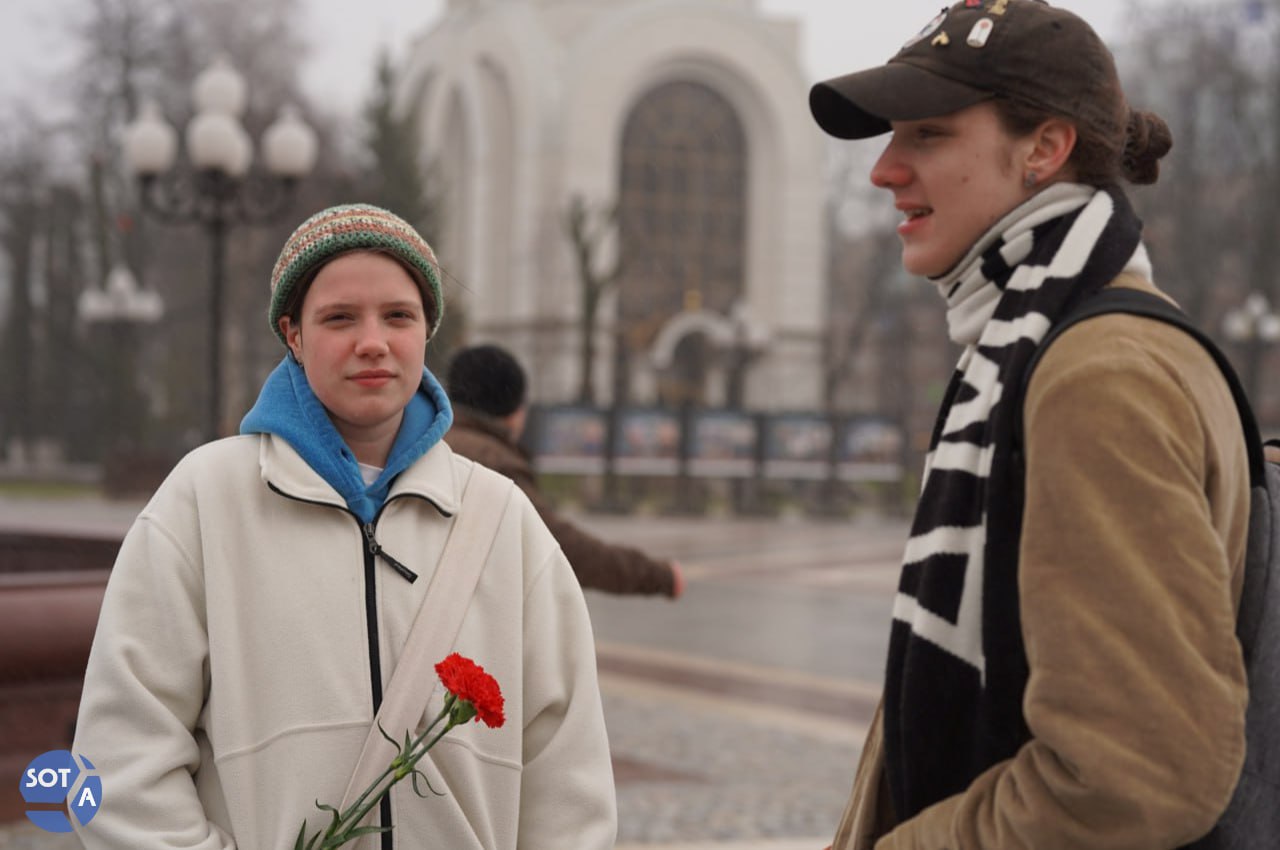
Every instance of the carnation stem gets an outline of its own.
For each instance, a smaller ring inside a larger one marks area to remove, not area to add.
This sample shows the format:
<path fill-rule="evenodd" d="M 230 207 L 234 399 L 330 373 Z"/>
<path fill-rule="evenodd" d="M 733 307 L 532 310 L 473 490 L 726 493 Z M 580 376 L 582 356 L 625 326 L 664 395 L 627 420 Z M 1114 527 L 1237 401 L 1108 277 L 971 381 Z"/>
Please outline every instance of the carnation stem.
<path fill-rule="evenodd" d="M 496 681 L 477 664 L 454 652 L 435 667 L 446 692 L 442 711 L 413 739 L 406 730 L 403 744 L 390 737 L 379 723 L 377 728 L 398 753 L 375 780 L 343 812 L 317 801 L 316 806 L 330 816 L 328 826 L 307 839 L 305 818 L 295 840 L 294 850 L 314 850 L 319 841 L 319 850 L 332 850 L 365 835 L 390 832 L 392 824 L 360 827 L 361 823 L 389 792 L 393 786 L 407 776 L 412 776 L 416 793 L 418 777 L 425 779 L 428 789 L 436 793 L 429 780 L 416 766 L 432 747 L 456 726 L 461 726 L 481 715 L 484 723 L 492 727 L 499 727 L 504 723 L 502 695 Z M 443 728 L 436 732 L 442 720 L 446 721 Z"/>
<path fill-rule="evenodd" d="M 451 719 L 432 740 L 419 750 L 419 746 L 441 720 L 450 715 L 456 696 L 451 693 L 447 695 L 444 708 L 423 731 L 420 735 L 411 741 L 402 754 L 402 763 L 398 766 L 394 760 L 373 783 L 340 815 L 339 822 L 345 825 L 340 834 L 344 841 L 395 783 L 408 774 L 433 746 L 456 725 Z M 379 790 L 379 785 L 390 776 L 392 780 Z M 393 775 L 406 768 L 406 772 Z"/>

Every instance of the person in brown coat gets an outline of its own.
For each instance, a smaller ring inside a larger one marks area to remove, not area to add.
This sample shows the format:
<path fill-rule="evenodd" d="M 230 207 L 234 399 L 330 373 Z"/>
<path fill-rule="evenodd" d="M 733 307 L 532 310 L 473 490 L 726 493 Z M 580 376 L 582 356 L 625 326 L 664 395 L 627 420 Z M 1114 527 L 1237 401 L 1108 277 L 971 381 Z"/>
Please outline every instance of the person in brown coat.
<path fill-rule="evenodd" d="M 523 369 L 510 353 L 496 345 L 479 345 L 460 350 L 452 357 L 447 376 L 447 390 L 454 409 L 454 422 L 444 439 L 456 453 L 510 477 L 528 496 L 567 557 L 582 587 L 619 594 L 651 594 L 679 598 L 685 585 L 682 569 L 676 561 L 659 561 L 634 548 L 604 542 L 558 515 L 538 486 L 529 455 L 518 443 L 528 417 L 525 399 L 526 378 Z"/>

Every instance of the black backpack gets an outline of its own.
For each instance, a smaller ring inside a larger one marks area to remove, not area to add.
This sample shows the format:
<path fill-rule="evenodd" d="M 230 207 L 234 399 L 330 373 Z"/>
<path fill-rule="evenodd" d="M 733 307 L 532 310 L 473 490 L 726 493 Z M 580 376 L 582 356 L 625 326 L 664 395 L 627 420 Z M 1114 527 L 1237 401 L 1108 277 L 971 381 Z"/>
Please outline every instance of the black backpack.
<path fill-rule="evenodd" d="M 1246 725 L 1247 750 L 1243 771 L 1228 807 L 1212 831 L 1183 850 L 1263 850 L 1280 847 L 1280 568 L 1280 465 L 1265 461 L 1259 430 L 1245 391 L 1225 355 L 1205 333 L 1191 323 L 1177 307 L 1152 293 L 1114 286 L 1095 293 L 1070 310 L 1052 326 L 1030 360 L 1022 382 L 1023 398 L 1033 370 L 1054 339 L 1078 322 L 1106 313 L 1126 313 L 1162 321 L 1180 328 L 1200 342 L 1215 360 L 1231 389 L 1244 430 L 1250 469 L 1251 503 L 1244 582 L 1236 630 L 1243 652 L 1249 691 Z M 1021 445 L 1021 411 L 1017 420 L 1017 439 Z"/>

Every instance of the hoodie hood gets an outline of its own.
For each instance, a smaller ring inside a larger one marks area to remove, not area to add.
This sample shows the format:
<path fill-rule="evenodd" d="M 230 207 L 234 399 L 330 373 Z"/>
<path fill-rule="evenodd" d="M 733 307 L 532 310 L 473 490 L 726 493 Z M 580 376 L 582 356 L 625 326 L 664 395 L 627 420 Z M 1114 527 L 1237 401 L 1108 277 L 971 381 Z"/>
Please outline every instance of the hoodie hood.
<path fill-rule="evenodd" d="M 424 366 L 421 386 L 406 406 L 400 427 L 382 472 L 371 485 L 365 486 L 356 457 L 336 429 L 323 406 L 312 390 L 304 372 L 291 355 L 287 355 L 267 378 L 257 400 L 240 425 L 240 434 L 268 433 L 281 437 L 339 494 L 351 511 L 365 523 L 371 522 L 386 499 L 393 479 L 440 441 L 452 423 L 453 415 L 446 393 L 432 374 Z"/>

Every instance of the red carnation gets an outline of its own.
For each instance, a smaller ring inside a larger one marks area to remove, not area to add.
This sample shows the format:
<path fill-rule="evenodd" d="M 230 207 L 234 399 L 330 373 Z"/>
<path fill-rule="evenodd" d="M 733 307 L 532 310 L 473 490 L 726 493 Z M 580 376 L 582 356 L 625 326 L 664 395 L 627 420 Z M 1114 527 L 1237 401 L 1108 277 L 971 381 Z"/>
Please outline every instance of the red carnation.
<path fill-rule="evenodd" d="M 393 827 L 360 827 L 360 823 L 383 800 L 394 785 L 407 777 L 412 777 L 413 791 L 420 796 L 426 796 L 419 788 L 419 781 L 425 783 L 428 790 L 438 795 L 423 772 L 416 767 L 431 748 L 456 726 L 478 719 L 493 728 L 501 727 L 505 720 L 503 712 L 504 700 L 496 680 L 469 658 L 453 653 L 434 667 L 448 694 L 441 712 L 414 737 L 406 730 L 402 746 L 377 722 L 377 728 L 388 742 L 397 749 L 397 756 L 344 813 L 334 807 L 316 802 L 316 807 L 330 814 L 328 827 L 322 832 L 317 831 L 308 838 L 306 819 L 302 822 L 292 850 L 332 850 L 358 839 L 369 832 L 389 832 Z"/>
<path fill-rule="evenodd" d="M 473 708 L 477 718 L 493 729 L 500 727 L 504 724 L 504 700 L 497 681 L 480 666 L 470 659 L 453 652 L 442 661 L 435 665 L 435 669 L 444 687 L 462 701 L 468 702 Z"/>

